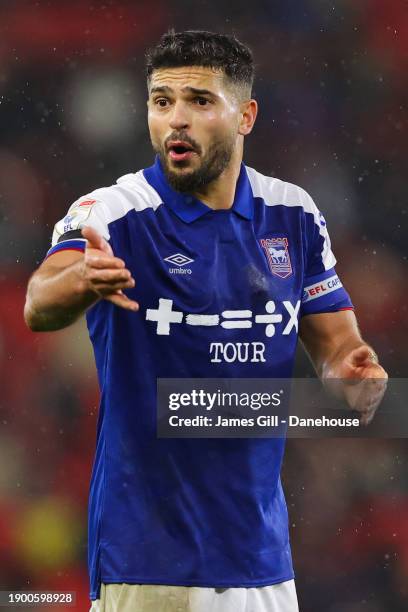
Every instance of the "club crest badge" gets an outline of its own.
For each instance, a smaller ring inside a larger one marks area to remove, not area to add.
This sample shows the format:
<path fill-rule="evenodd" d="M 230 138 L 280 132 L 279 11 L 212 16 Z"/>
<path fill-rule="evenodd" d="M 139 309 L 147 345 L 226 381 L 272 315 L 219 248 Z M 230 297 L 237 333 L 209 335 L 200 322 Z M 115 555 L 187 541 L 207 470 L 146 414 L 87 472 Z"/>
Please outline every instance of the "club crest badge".
<path fill-rule="evenodd" d="M 293 273 L 288 246 L 288 239 L 285 237 L 276 237 L 261 239 L 260 243 L 266 254 L 269 266 L 273 274 L 281 278 L 287 278 Z"/>

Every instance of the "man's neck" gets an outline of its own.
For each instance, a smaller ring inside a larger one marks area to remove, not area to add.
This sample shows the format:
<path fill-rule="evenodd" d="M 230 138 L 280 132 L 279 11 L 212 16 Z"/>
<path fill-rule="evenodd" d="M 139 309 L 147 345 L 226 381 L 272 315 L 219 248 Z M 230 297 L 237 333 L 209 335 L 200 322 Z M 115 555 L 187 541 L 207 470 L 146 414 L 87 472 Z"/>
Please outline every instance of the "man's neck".
<path fill-rule="evenodd" d="M 242 152 L 237 151 L 233 156 L 228 166 L 221 174 L 218 178 L 203 189 L 192 194 L 198 199 L 214 210 L 227 209 L 231 208 L 234 201 L 237 183 L 241 168 Z"/>

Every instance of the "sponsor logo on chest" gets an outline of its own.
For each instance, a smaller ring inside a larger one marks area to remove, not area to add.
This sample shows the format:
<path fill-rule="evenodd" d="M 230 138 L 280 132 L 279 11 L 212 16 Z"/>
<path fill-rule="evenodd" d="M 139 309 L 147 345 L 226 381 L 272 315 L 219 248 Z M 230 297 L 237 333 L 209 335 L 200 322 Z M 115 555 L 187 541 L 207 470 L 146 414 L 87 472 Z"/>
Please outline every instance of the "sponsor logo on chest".
<path fill-rule="evenodd" d="M 176 253 L 168 257 L 164 258 L 164 261 L 171 263 L 174 267 L 169 268 L 169 272 L 172 274 L 178 274 L 182 275 L 188 274 L 192 274 L 191 268 L 184 267 L 189 264 L 194 262 L 194 260 L 180 253 Z"/>

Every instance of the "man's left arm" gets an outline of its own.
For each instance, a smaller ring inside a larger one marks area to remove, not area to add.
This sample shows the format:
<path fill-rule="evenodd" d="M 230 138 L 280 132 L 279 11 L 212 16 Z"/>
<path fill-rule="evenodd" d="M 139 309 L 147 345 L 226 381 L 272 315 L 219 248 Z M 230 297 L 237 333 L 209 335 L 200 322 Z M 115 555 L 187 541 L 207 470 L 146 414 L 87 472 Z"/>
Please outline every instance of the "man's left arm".
<path fill-rule="evenodd" d="M 388 376 L 383 367 L 379 364 L 377 355 L 374 351 L 361 337 L 354 312 L 350 310 L 304 315 L 300 322 L 300 337 L 313 362 L 319 376 L 327 388 L 339 398 L 344 398 L 351 409 L 357 411 L 360 415 L 361 424 L 366 425 L 371 422 L 384 394 L 386 389 Z"/>

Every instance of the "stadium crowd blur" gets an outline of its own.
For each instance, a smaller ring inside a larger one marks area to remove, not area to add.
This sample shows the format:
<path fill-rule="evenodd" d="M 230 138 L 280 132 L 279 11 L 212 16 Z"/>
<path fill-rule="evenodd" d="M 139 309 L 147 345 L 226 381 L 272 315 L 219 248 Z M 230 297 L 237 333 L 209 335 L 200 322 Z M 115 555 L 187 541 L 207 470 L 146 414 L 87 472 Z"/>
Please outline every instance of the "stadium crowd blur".
<path fill-rule="evenodd" d="M 408 16 L 405 3 L 398 0 L 287 0 L 283 2 L 234 0 L 234 15 L 229 0 L 157 2 L 24 1 L 3 0 L 0 5 L 0 249 L 1 253 L 0 348 L 1 393 L 0 406 L 0 590 L 76 590 L 78 611 L 88 609 L 86 521 L 88 487 L 95 443 L 98 396 L 94 364 L 84 321 L 57 333 L 33 334 L 25 328 L 22 313 L 27 278 L 48 250 L 53 226 L 77 197 L 153 162 L 146 124 L 144 50 L 168 29 L 206 29 L 235 34 L 253 48 L 257 66 L 255 93 L 261 108 L 255 131 L 246 141 L 245 162 L 262 172 L 299 184 L 309 191 L 327 219 L 341 276 L 353 299 L 364 337 L 375 347 L 391 377 L 408 377 L 407 326 L 407 194 L 403 163 L 407 153 L 406 125 L 408 50 Z M 408 480 L 406 439 L 289 440 L 284 469 L 284 483 L 288 501 L 299 596 L 302 612 L 401 612 L 408 609 Z M 297 376 L 313 374 L 306 356 L 298 354 Z"/>

